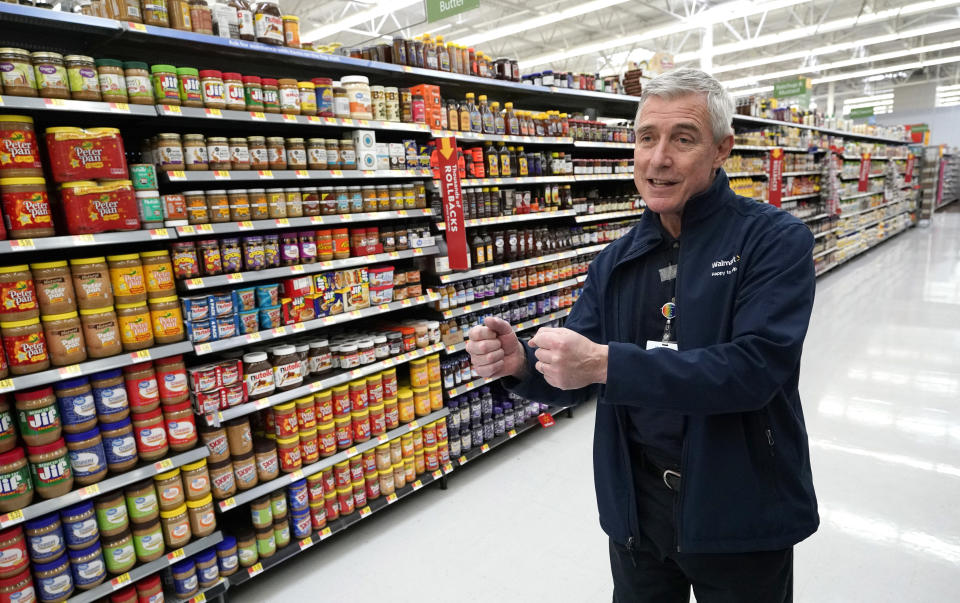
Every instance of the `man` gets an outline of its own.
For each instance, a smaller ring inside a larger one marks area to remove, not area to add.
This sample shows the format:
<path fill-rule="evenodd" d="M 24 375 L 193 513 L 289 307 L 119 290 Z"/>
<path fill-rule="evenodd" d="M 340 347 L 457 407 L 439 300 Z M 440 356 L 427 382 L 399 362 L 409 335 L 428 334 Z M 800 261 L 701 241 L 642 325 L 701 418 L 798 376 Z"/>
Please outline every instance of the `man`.
<path fill-rule="evenodd" d="M 541 328 L 527 344 L 522 344 L 506 322 L 492 317 L 470 331 L 467 347 L 475 370 L 483 377 L 503 377 L 510 390 L 533 399 L 575 401 L 598 389 L 594 448 L 595 481 L 601 526 L 609 536 L 615 602 L 687 602 L 691 585 L 699 603 L 792 601 L 792 546 L 812 534 L 819 523 L 798 386 L 801 352 L 814 298 L 813 236 L 803 223 L 776 208 L 733 194 L 721 166 L 733 147 L 731 99 L 716 80 L 699 70 L 681 69 L 657 77 L 644 88 L 636 118 L 635 183 L 648 208 L 637 226 L 591 262 L 585 287 L 563 328 Z"/>

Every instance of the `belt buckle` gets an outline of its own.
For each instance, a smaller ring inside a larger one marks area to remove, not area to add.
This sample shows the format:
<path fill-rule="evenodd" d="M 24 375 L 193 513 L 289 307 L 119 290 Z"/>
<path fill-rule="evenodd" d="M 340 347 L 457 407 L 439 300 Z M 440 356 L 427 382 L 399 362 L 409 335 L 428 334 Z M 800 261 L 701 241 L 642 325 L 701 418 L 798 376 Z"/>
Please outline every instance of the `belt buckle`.
<path fill-rule="evenodd" d="M 662 478 L 664 483 L 668 489 L 673 490 L 677 490 L 671 484 L 668 478 L 674 477 L 678 483 L 682 475 L 680 473 L 672 470 L 664 470 Z"/>

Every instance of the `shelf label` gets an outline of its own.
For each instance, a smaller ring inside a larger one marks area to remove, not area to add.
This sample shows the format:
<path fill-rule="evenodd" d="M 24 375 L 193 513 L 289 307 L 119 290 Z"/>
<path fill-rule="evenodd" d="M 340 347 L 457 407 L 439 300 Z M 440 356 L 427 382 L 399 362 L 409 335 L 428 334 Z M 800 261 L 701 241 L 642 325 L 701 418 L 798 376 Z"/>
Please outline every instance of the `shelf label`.
<path fill-rule="evenodd" d="M 434 471 L 432 475 L 433 479 L 439 479 L 443 477 L 443 473 L 442 471 L 438 469 L 439 470 Z"/>
<path fill-rule="evenodd" d="M 167 228 L 161 228 L 159 229 L 153 229 L 149 230 L 149 234 L 151 239 L 169 239 L 169 232 Z"/>
<path fill-rule="evenodd" d="M 295 170 L 295 177 L 298 178 L 309 178 L 310 176 L 308 170 Z"/>
<path fill-rule="evenodd" d="M 131 359 L 135 362 L 147 361 L 151 359 L 150 350 L 141 350 L 130 354 Z"/>
<path fill-rule="evenodd" d="M 80 490 L 80 495 L 82 499 L 85 499 L 97 495 L 101 492 L 98 484 L 94 484 L 84 488 Z"/>
<path fill-rule="evenodd" d="M 260 121 L 264 121 L 266 120 L 265 113 L 263 112 L 249 112 L 249 113 L 251 120 Z"/>
<path fill-rule="evenodd" d="M 66 103 L 64 99 L 46 98 L 45 97 L 44 102 L 47 106 L 61 107 L 65 107 Z"/>
<path fill-rule="evenodd" d="M 14 389 L 14 385 L 12 379 L 6 379 L 0 380 L 0 392 L 5 392 L 10 391 Z"/>
<path fill-rule="evenodd" d="M 183 549 L 179 549 L 171 553 L 166 556 L 167 559 L 171 564 L 184 558 L 185 558 L 185 553 Z"/>
<path fill-rule="evenodd" d="M 412 485 L 413 491 L 417 491 L 423 487 L 421 480 L 416 480 Z"/>
<path fill-rule="evenodd" d="M 231 175 L 229 171 L 221 170 L 216 170 L 213 172 L 215 180 L 231 180 Z"/>
<path fill-rule="evenodd" d="M 126 573 L 115 578 L 110 582 L 114 590 L 130 582 L 131 581 L 131 577 L 129 573 Z"/>
<path fill-rule="evenodd" d="M 415 420 L 408 424 L 408 427 L 411 431 L 416 429 L 420 427 L 419 421 Z"/>
<path fill-rule="evenodd" d="M 297 471 L 292 472 L 289 477 L 291 482 L 299 480 L 303 478 L 304 477 L 303 472 L 302 470 L 295 470 Z"/>
<path fill-rule="evenodd" d="M 508 433 L 508 438 L 512 439 L 513 438 L 517 436 L 517 433 L 515 429 L 511 429 Z"/>
<path fill-rule="evenodd" d="M 341 222 L 352 222 L 353 220 L 353 216 L 349 214 L 345 214 L 341 216 L 340 217 Z"/>
<path fill-rule="evenodd" d="M 194 226 L 190 225 L 186 226 L 178 227 L 177 228 L 178 233 L 183 234 L 195 234 L 196 230 Z"/>
<path fill-rule="evenodd" d="M 386 498 L 387 502 L 387 505 L 392 504 L 398 500 L 398 496 L 394 493 L 390 493 Z"/>
<path fill-rule="evenodd" d="M 274 177 L 272 170 L 259 170 L 258 175 L 260 179 L 273 179 Z"/>
<path fill-rule="evenodd" d="M 467 463 L 468 461 L 467 457 L 464 455 L 463 455 L 459 457 L 458 462 L 461 466 Z"/>
<path fill-rule="evenodd" d="M 0 517 L 0 527 L 6 528 L 7 527 L 21 522 L 25 519 L 22 510 L 15 510 Z"/>
<path fill-rule="evenodd" d="M 314 116 L 306 116 L 307 118 L 307 122 L 311 124 L 315 124 L 322 123 L 321 118 L 317 116 L 313 115 Z"/>
<path fill-rule="evenodd" d="M 343 171 L 341 170 L 330 170 L 329 172 L 332 177 L 342 177 L 343 175 Z"/>
<path fill-rule="evenodd" d="M 205 113 L 207 117 L 214 118 L 222 118 L 223 115 L 221 110 L 217 108 L 205 108 Z"/>
<path fill-rule="evenodd" d="M 206 602 L 206 598 L 205 593 L 202 592 L 197 595 L 190 601 L 193 603 L 204 603 Z"/>
<path fill-rule="evenodd" d="M 82 374 L 82 368 L 76 364 L 72 365 L 58 369 L 58 372 L 61 378 L 71 377 L 74 376 L 78 376 Z"/>
<path fill-rule="evenodd" d="M 302 551 L 310 547 L 314 544 L 313 540 L 310 536 L 299 541 L 299 547 L 301 551 Z"/>
<path fill-rule="evenodd" d="M 251 577 L 258 575 L 264 571 L 261 561 L 252 566 L 248 570 L 248 575 Z"/>
<path fill-rule="evenodd" d="M 332 531 L 330 527 L 326 527 L 320 532 L 319 536 L 321 541 L 322 541 L 328 538 L 332 535 Z"/>
<path fill-rule="evenodd" d="M 229 284 L 242 283 L 244 279 L 242 273 L 234 273 L 226 275 L 226 279 Z"/>
<path fill-rule="evenodd" d="M 290 223 L 289 219 L 285 218 L 275 219 L 275 225 L 278 227 L 289 227 Z"/>
<path fill-rule="evenodd" d="M 187 178 L 184 171 L 170 171 L 166 173 L 168 178 L 171 182 L 186 181 Z"/>
<path fill-rule="evenodd" d="M 451 462 L 448 462 L 444 464 L 443 469 L 446 474 L 447 474 L 451 473 L 454 469 L 454 468 Z"/>
<path fill-rule="evenodd" d="M 281 114 L 281 120 L 287 122 L 291 123 L 295 123 L 298 121 L 297 120 L 296 116 L 288 114 Z"/>
<path fill-rule="evenodd" d="M 128 28 L 133 31 L 141 32 L 142 33 L 146 33 L 147 31 L 146 25 L 142 23 L 127 22 Z"/>
<path fill-rule="evenodd" d="M 161 105 L 161 112 L 166 114 L 175 115 L 182 115 L 182 111 L 180 106 L 172 105 Z"/>
<path fill-rule="evenodd" d="M 286 328 L 281 326 L 273 329 L 272 328 L 271 333 L 272 337 L 280 337 L 286 334 Z"/>
<path fill-rule="evenodd" d="M 204 283 L 202 278 L 194 278 L 186 280 L 186 285 L 188 289 L 203 287 Z"/>
<path fill-rule="evenodd" d="M 350 448 L 346 451 L 348 457 L 352 457 L 358 454 L 360 454 L 355 446 Z"/>
<path fill-rule="evenodd" d="M 237 505 L 235 498 L 231 497 L 223 501 L 219 504 L 221 511 L 226 511 L 235 508 Z"/>
<path fill-rule="evenodd" d="M 10 245 L 12 250 L 30 250 L 35 249 L 35 243 L 33 239 L 21 239 L 19 240 L 14 240 L 10 241 Z"/>
<path fill-rule="evenodd" d="M 212 348 L 211 344 L 207 343 L 203 343 L 195 346 L 195 352 L 199 355 L 207 354 L 212 352 Z"/>
<path fill-rule="evenodd" d="M 109 108 L 111 112 L 126 113 L 130 113 L 130 109 L 129 104 L 125 103 L 116 103 L 110 102 L 112 103 L 108 103 Z"/>
<path fill-rule="evenodd" d="M 242 221 L 237 224 L 238 231 L 239 230 L 252 230 L 254 227 L 252 221 Z"/>
<path fill-rule="evenodd" d="M 555 423 L 553 416 L 549 413 L 544 412 L 539 415 L 538 419 L 542 426 L 546 428 L 554 425 Z"/>
<path fill-rule="evenodd" d="M 385 443 L 389 441 L 389 437 L 385 434 L 382 434 L 378 436 L 377 441 L 379 444 Z"/>
<path fill-rule="evenodd" d="M 155 463 L 154 466 L 155 471 L 160 472 L 164 472 L 172 469 L 174 465 L 172 460 L 168 458 L 169 459 L 164 459 Z"/>
<path fill-rule="evenodd" d="M 489 452 L 490 448 L 489 444 L 485 443 L 481 446 L 481 453 L 485 453 Z"/>
<path fill-rule="evenodd" d="M 369 506 L 366 506 L 359 510 L 359 514 L 361 518 L 362 519 L 368 517 L 371 513 L 372 515 L 372 511 Z"/>

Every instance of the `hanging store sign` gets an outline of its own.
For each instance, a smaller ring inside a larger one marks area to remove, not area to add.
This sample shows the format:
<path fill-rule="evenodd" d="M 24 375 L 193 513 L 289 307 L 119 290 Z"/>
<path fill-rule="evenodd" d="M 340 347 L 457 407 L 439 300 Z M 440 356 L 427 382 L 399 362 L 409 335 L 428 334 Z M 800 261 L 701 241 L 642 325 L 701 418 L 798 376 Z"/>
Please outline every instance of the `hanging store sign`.
<path fill-rule="evenodd" d="M 915 162 L 915 156 L 913 153 L 909 153 L 907 157 L 906 164 L 904 179 L 904 183 L 911 183 L 912 179 Z"/>
<path fill-rule="evenodd" d="M 440 187 L 446 231 L 446 241 L 448 249 L 449 267 L 454 270 L 469 270 L 468 250 L 464 218 L 464 210 L 462 200 L 462 194 L 458 169 L 458 151 L 454 137 L 447 137 L 439 140 L 438 164 Z"/>
<path fill-rule="evenodd" d="M 868 192 L 870 168 L 871 163 L 870 158 L 870 153 L 862 153 L 861 158 L 858 187 L 858 192 Z"/>
<path fill-rule="evenodd" d="M 777 207 L 781 206 L 783 187 L 784 155 L 783 148 L 776 147 L 770 150 L 767 167 L 768 185 L 768 203 Z"/>
<path fill-rule="evenodd" d="M 851 109 L 849 115 L 850 119 L 868 118 L 874 116 L 874 106 L 868 107 L 859 107 Z"/>
<path fill-rule="evenodd" d="M 810 78 L 795 78 L 797 79 L 786 80 L 774 83 L 774 97 L 780 99 L 799 97 L 808 94 L 812 87 Z"/>
<path fill-rule="evenodd" d="M 441 20 L 451 16 L 479 8 L 480 0 L 425 0 L 427 19 L 428 22 L 433 22 Z"/>

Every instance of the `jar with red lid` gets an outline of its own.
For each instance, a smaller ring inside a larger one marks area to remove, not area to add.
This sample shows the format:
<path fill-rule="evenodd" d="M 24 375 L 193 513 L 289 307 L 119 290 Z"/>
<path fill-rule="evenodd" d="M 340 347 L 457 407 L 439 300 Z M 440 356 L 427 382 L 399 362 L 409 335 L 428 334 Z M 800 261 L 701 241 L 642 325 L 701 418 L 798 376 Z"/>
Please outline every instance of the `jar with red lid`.
<path fill-rule="evenodd" d="M 222 75 L 224 85 L 225 103 L 227 109 L 243 111 L 246 109 L 245 102 L 245 90 L 241 73 L 229 72 L 224 72 Z"/>
<path fill-rule="evenodd" d="M 152 362 L 144 362 L 123 368 L 125 385 L 129 404 L 131 412 L 142 413 L 156 409 L 160 404 L 159 388 L 155 371 Z"/>
<path fill-rule="evenodd" d="M 0 600 L 7 601 L 11 603 L 21 601 L 25 602 L 37 600 L 31 576 L 29 569 L 26 569 L 22 572 L 9 578 L 0 579 Z"/>
<path fill-rule="evenodd" d="M 29 558 L 22 528 L 18 525 L 0 532 L 0 580 L 10 579 L 18 575 L 29 566 Z"/>
<path fill-rule="evenodd" d="M 279 85 L 277 79 L 269 78 L 264 78 L 261 80 L 263 100 L 263 111 L 267 113 L 281 113 L 279 98 Z"/>
<path fill-rule="evenodd" d="M 163 416 L 159 408 L 148 412 L 131 414 L 131 418 L 134 428 L 134 434 L 140 459 L 147 461 L 155 461 L 168 455 L 169 447 Z"/>
<path fill-rule="evenodd" d="M 222 109 L 226 108 L 226 93 L 223 78 L 223 74 L 217 70 L 200 70 L 199 73 L 203 103 L 206 108 Z"/>
<path fill-rule="evenodd" d="M 334 259 L 346 259 L 350 257 L 350 242 L 349 229 L 345 228 L 341 228 L 333 230 Z"/>
<path fill-rule="evenodd" d="M 243 76 L 245 110 L 250 111 L 263 111 L 264 109 L 262 84 L 260 76 Z"/>
<path fill-rule="evenodd" d="M 189 450 L 195 447 L 198 437 L 194 413 L 189 400 L 178 404 L 166 405 L 162 407 L 167 436 L 168 444 L 173 451 L 178 452 Z"/>

